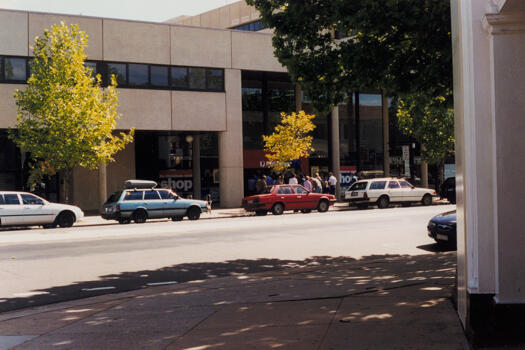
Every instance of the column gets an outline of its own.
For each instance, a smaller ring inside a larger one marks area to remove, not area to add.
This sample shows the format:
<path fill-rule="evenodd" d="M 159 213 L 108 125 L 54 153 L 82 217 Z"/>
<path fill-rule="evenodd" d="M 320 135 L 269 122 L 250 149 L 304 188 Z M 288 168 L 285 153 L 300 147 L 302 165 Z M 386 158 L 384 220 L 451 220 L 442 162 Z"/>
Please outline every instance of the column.
<path fill-rule="evenodd" d="M 201 177 L 200 154 L 200 135 L 198 134 L 193 135 L 192 152 L 192 164 L 193 186 L 193 198 L 197 199 L 201 199 Z"/>
<path fill-rule="evenodd" d="M 421 163 L 421 175 L 422 187 L 428 188 L 429 184 L 428 183 L 428 164 L 426 161 L 422 160 Z"/>
<path fill-rule="evenodd" d="M 383 139 L 384 161 L 384 176 L 389 178 L 390 174 L 390 158 L 389 135 L 389 116 L 388 99 L 383 92 L 382 102 L 383 114 Z"/>
<path fill-rule="evenodd" d="M 220 131 L 218 137 L 219 159 L 220 197 L 221 207 L 227 208 L 240 207 L 244 192 L 243 146 L 242 129 L 242 118 L 241 71 L 233 69 L 225 69 L 226 110 L 226 131 Z"/>
<path fill-rule="evenodd" d="M 336 198 L 339 199 L 340 197 L 340 147 L 339 124 L 339 107 L 337 106 L 333 108 L 331 115 L 331 141 L 330 139 L 332 153 L 331 166 L 331 170 L 338 181 L 337 180 L 336 194 Z"/>
<path fill-rule="evenodd" d="M 105 201 L 106 201 L 107 197 L 107 168 L 106 163 L 101 162 L 98 169 L 98 178 L 99 200 L 99 208 L 102 208 Z"/>

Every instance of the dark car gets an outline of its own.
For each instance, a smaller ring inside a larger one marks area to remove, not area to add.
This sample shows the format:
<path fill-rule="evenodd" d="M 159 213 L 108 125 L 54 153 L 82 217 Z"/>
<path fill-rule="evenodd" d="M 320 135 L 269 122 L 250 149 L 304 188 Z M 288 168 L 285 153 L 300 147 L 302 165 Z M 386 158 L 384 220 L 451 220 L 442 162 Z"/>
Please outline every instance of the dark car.
<path fill-rule="evenodd" d="M 443 183 L 440 188 L 440 195 L 442 198 L 446 198 L 450 203 L 455 204 L 456 204 L 456 181 L 455 177 L 448 177 Z"/>
<path fill-rule="evenodd" d="M 428 236 L 432 238 L 439 244 L 455 246 L 457 241 L 456 220 L 456 210 L 452 211 L 446 212 L 435 216 L 430 220 L 427 226 L 428 232 Z"/>
<path fill-rule="evenodd" d="M 258 215 L 265 215 L 270 211 L 275 215 L 280 215 L 286 210 L 302 211 L 304 213 L 308 213 L 315 209 L 320 212 L 324 212 L 328 211 L 329 207 L 334 204 L 336 200 L 335 196 L 330 194 L 314 193 L 310 192 L 300 185 L 276 185 L 269 187 L 261 194 L 243 198 L 242 203 L 242 207 L 247 211 L 255 212 Z"/>

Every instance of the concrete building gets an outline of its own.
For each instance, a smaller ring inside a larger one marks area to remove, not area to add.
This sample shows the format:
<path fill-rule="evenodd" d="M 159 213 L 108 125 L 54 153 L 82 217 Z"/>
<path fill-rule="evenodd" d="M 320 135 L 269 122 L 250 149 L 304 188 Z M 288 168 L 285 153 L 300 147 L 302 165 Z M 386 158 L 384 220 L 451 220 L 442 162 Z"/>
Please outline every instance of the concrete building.
<path fill-rule="evenodd" d="M 456 127 L 458 262 L 458 313 L 468 333 L 476 341 L 490 341 L 507 342 L 509 333 L 523 340 L 525 295 L 525 229 L 523 223 L 523 201 L 525 189 L 522 185 L 525 172 L 525 38 L 525 3 L 521 0 L 452 0 L 453 24 L 454 80 Z"/>

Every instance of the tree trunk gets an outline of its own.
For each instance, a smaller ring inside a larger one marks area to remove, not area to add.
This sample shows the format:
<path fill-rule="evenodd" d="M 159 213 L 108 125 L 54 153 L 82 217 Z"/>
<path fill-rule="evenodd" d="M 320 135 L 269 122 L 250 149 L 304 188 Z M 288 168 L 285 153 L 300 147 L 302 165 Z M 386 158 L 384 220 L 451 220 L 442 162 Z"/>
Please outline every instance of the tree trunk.
<path fill-rule="evenodd" d="M 72 169 L 68 168 L 60 172 L 61 181 L 61 202 L 68 204 L 70 203 L 70 198 L 72 174 Z"/>

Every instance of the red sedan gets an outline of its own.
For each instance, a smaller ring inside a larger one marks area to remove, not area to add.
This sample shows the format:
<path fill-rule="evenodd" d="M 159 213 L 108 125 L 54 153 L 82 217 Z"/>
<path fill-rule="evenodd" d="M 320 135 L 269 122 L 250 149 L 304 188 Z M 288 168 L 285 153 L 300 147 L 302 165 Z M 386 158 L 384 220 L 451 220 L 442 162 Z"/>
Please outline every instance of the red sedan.
<path fill-rule="evenodd" d="M 324 212 L 328 211 L 330 205 L 334 204 L 336 200 L 335 195 L 310 192 L 300 185 L 275 185 L 267 188 L 264 193 L 243 198 L 242 202 L 242 206 L 245 210 L 254 212 L 258 215 L 265 215 L 270 211 L 275 215 L 280 215 L 286 210 L 300 210 L 304 213 L 308 213 L 312 210 L 316 209 L 320 212 Z"/>

